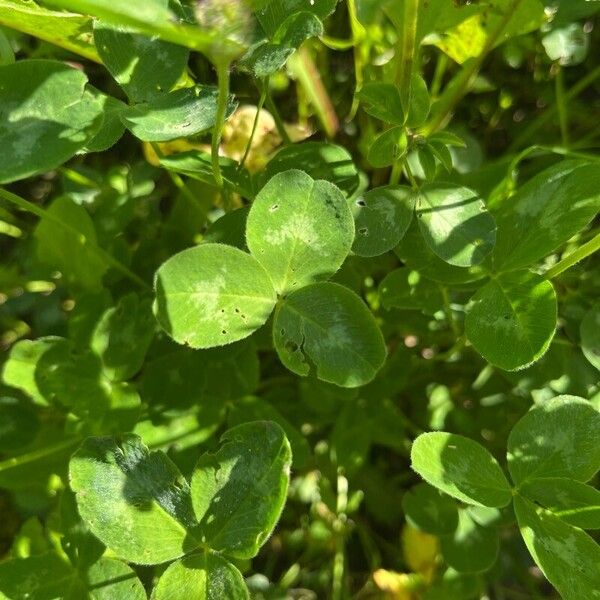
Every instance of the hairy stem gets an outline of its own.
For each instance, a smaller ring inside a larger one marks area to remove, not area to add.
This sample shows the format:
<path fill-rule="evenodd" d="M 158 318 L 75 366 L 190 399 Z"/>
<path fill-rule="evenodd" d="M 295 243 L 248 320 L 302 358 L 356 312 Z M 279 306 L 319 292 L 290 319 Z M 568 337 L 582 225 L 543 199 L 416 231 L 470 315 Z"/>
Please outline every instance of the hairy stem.
<path fill-rule="evenodd" d="M 218 62 L 216 67 L 218 82 L 218 99 L 216 119 L 212 134 L 211 153 L 211 159 L 213 175 L 218 187 L 222 189 L 224 184 L 223 178 L 221 173 L 219 159 L 219 150 L 229 94 L 229 64 L 225 62 Z"/>
<path fill-rule="evenodd" d="M 557 276 L 577 263 L 587 257 L 600 250 L 600 232 L 590 240 L 565 257 L 545 273 L 547 279 L 551 279 Z"/>

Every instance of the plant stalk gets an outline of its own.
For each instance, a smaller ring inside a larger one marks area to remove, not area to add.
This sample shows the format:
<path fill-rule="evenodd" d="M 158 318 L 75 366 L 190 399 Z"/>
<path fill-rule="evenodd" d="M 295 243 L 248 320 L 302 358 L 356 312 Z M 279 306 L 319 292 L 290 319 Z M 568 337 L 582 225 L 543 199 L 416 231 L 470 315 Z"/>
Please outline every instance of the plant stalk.
<path fill-rule="evenodd" d="M 560 261 L 546 272 L 546 278 L 551 279 L 557 276 L 577 263 L 587 257 L 600 250 L 600 232 L 590 240 L 578 248 Z"/>
<path fill-rule="evenodd" d="M 339 127 L 339 120 L 330 97 L 323 83 L 319 72 L 306 46 L 301 46 L 296 53 L 289 58 L 288 63 L 288 68 L 294 77 L 299 83 L 315 111 L 320 122 L 328 138 L 334 137 Z"/>
<path fill-rule="evenodd" d="M 239 164 L 238 169 L 241 169 L 245 163 L 250 152 L 255 134 L 257 129 L 261 111 L 264 105 L 266 98 L 267 94 L 267 90 L 269 83 L 269 78 L 267 77 L 263 82 L 263 86 L 261 92 L 260 98 L 256 108 L 257 108 L 256 114 L 254 119 L 252 129 L 245 150 L 244 154 Z"/>
<path fill-rule="evenodd" d="M 0 472 L 26 464 L 59 452 L 75 445 L 81 441 L 80 437 L 63 440 L 55 444 L 14 457 L 5 460 L 0 463 Z"/>
<path fill-rule="evenodd" d="M 223 189 L 224 183 L 220 168 L 219 157 L 219 150 L 229 94 L 229 64 L 226 62 L 219 62 L 214 66 L 216 67 L 218 82 L 218 99 L 216 119 L 213 129 L 211 147 L 211 159 L 213 175 L 218 187 Z"/>

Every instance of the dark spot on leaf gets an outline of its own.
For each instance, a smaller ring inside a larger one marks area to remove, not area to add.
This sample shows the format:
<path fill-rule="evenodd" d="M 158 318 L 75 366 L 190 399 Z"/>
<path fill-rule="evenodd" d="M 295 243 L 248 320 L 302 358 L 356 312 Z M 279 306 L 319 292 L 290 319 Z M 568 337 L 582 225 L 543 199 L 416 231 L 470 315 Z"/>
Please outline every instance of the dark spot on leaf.
<path fill-rule="evenodd" d="M 363 236 L 367 237 L 369 235 L 369 231 L 367 227 L 363 227 L 363 228 L 358 229 L 358 233 Z"/>
<path fill-rule="evenodd" d="M 356 205 L 360 207 L 364 207 L 366 206 L 366 202 L 361 198 L 356 201 Z"/>
<path fill-rule="evenodd" d="M 299 348 L 298 344 L 291 340 L 287 340 L 284 346 L 286 350 L 287 351 L 291 353 L 295 353 Z"/>

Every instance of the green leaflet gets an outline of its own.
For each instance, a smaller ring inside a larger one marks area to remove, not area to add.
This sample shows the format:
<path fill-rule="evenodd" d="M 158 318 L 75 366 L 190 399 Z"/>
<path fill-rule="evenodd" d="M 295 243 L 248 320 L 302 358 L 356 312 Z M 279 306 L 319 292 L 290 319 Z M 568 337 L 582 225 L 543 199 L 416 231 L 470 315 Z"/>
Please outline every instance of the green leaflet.
<path fill-rule="evenodd" d="M 346 196 L 351 197 L 359 187 L 359 175 L 350 153 L 344 147 L 324 142 L 304 142 L 286 146 L 277 152 L 267 165 L 260 181 L 262 185 L 278 173 L 292 169 L 299 169 L 304 171 L 314 179 L 328 181 L 342 190 Z"/>
<path fill-rule="evenodd" d="M 203 242 L 214 243 L 221 243 L 237 247 L 242 250 L 247 249 L 245 232 L 250 206 L 245 206 L 225 214 L 210 225 L 207 229 L 203 238 Z"/>
<path fill-rule="evenodd" d="M 85 586 L 90 600 L 119 600 L 123 598 L 134 600 L 145 600 L 147 596 L 144 588 L 133 569 L 121 561 L 106 557 L 102 557 L 87 570 Z"/>
<path fill-rule="evenodd" d="M 370 190 L 356 200 L 353 208 L 356 233 L 352 249 L 356 255 L 368 257 L 377 256 L 393 249 L 400 241 L 406 232 L 412 220 L 415 202 L 415 195 L 410 188 L 402 186 L 386 186 Z"/>
<path fill-rule="evenodd" d="M 580 329 L 581 348 L 585 356 L 590 363 L 600 370 L 600 305 L 597 305 L 588 311 L 581 322 Z"/>
<path fill-rule="evenodd" d="M 259 366 L 256 350 L 251 342 L 240 342 L 220 348 L 202 351 L 192 351 L 188 349 L 179 349 L 148 362 L 150 367 L 143 372 L 140 384 L 145 400 L 157 408 L 192 405 L 206 407 L 207 411 L 213 408 L 224 408 L 216 401 L 220 399 L 226 401 L 238 398 L 254 391 L 259 381 Z"/>
<path fill-rule="evenodd" d="M 40 356 L 35 367 L 34 375 L 37 387 L 43 396 L 48 402 L 58 406 L 68 407 L 72 412 L 81 417 L 93 421 L 103 415 L 110 408 L 112 389 L 110 383 L 103 375 L 101 360 L 88 350 L 77 354 L 68 339 L 56 338 L 56 342 Z"/>
<path fill-rule="evenodd" d="M 410 103 L 406 123 L 408 127 L 417 127 L 422 126 L 429 114 L 431 102 L 427 85 L 425 81 L 416 71 L 411 77 L 411 92 Z"/>
<path fill-rule="evenodd" d="M 492 0 L 485 8 L 481 7 L 477 14 L 445 32 L 444 36 L 433 42 L 457 62 L 462 63 L 471 58 L 476 57 L 483 53 L 486 44 L 491 42 L 490 38 L 498 28 L 502 27 L 500 36 L 492 40 L 495 47 L 509 38 L 524 34 L 540 27 L 544 20 L 544 3 L 539 0 L 522 0 L 516 3 L 510 3 L 505 0 Z"/>
<path fill-rule="evenodd" d="M 458 512 L 456 502 L 427 483 L 420 483 L 413 487 L 404 494 L 402 501 L 402 507 L 409 522 L 420 530 L 436 535 L 448 535 L 453 533 L 458 525 Z"/>
<path fill-rule="evenodd" d="M 156 564 L 177 558 L 198 546 L 200 542 L 191 534 L 194 522 L 189 486 L 175 465 L 161 452 L 149 452 L 137 436 L 128 434 L 118 438 L 106 437 L 88 438 L 71 459 L 69 471 L 71 489 L 76 493 L 79 513 L 94 534 L 120 557 L 139 564 Z"/>
<path fill-rule="evenodd" d="M 277 307 L 273 327 L 275 347 L 281 360 L 287 368 L 300 375 L 308 375 L 314 365 L 318 378 L 343 387 L 356 387 L 368 383 L 382 366 L 387 355 L 383 338 L 369 310 L 357 296 L 345 287 L 332 283 L 317 283 L 305 287 L 290 295 Z"/>
<path fill-rule="evenodd" d="M 272 74 L 284 66 L 285 62 L 304 41 L 310 38 L 319 36 L 323 34 L 323 26 L 319 18 L 310 12 L 304 11 L 291 14 L 279 27 L 273 36 L 272 41 L 263 40 L 252 46 L 237 65 L 251 71 L 256 78 L 263 78 Z"/>
<path fill-rule="evenodd" d="M 443 32 L 460 23 L 477 12 L 479 8 L 475 5 L 466 5 L 458 4 L 444 0 L 433 0 L 426 3 L 419 3 L 419 10 L 417 18 L 417 41 L 419 42 L 430 33 L 437 32 Z M 402 11 L 399 11 L 395 0 L 386 0 L 384 4 L 384 9 L 388 17 L 394 24 L 398 31 L 402 31 Z"/>
<path fill-rule="evenodd" d="M 88 350 L 77 351 L 69 340 L 57 337 L 45 337 L 34 341 L 24 340 L 14 346 L 2 372 L 2 381 L 6 384 L 18 388 L 33 399 L 36 404 L 65 408 L 82 418 L 95 422 L 103 417 L 106 412 L 124 403 L 129 406 L 138 404 L 137 394 L 126 387 L 111 384 L 102 371 L 102 364 L 99 358 Z"/>
<path fill-rule="evenodd" d="M 92 19 L 81 15 L 57 11 L 52 11 L 42 7 L 30 0 L 0 0 L 0 24 L 7 27 L 23 32 L 61 47 L 99 63 L 97 52 L 93 44 Z"/>
<path fill-rule="evenodd" d="M 416 204 L 416 212 L 421 232 L 432 251 L 449 264 L 460 267 L 467 267 L 480 264 L 493 249 L 496 237 L 496 227 L 494 219 L 487 211 L 483 202 L 476 193 L 470 189 L 449 184 L 436 183 L 424 185 L 419 191 Z"/>
<path fill-rule="evenodd" d="M 552 252 L 588 224 L 600 208 L 600 175 L 597 163 L 591 163 L 580 160 L 569 160 L 560 162 L 535 176 L 518 189 L 516 194 L 499 206 L 495 215 L 498 226 L 498 238 L 494 253 L 494 267 L 503 271 L 519 269 L 534 264 Z"/>
<path fill-rule="evenodd" d="M 434 281 L 450 284 L 457 284 L 481 280 L 485 274 L 483 270 L 477 266 L 467 268 L 457 267 L 447 263 L 434 253 L 425 241 L 417 223 L 414 219 L 395 251 L 399 258 L 411 269 Z"/>
<path fill-rule="evenodd" d="M 308 3 L 301 0 L 271 0 L 264 2 L 257 2 L 258 5 L 255 14 L 262 27 L 267 34 L 272 37 L 276 35 L 278 30 L 286 21 L 290 16 L 302 12 L 307 12 L 322 20 L 334 11 L 338 0 L 319 0 L 318 2 Z"/>
<path fill-rule="evenodd" d="M 53 4 L 64 8 L 100 18 L 107 23 L 117 26 L 131 27 L 150 37 L 157 37 L 203 53 L 212 61 L 223 60 L 230 61 L 243 52 L 245 48 L 245 39 L 235 39 L 235 33 L 241 29 L 242 37 L 245 32 L 239 20 L 235 19 L 226 29 L 216 26 L 214 22 L 201 23 L 201 28 L 181 21 L 169 10 L 168 3 L 162 0 L 151 1 L 143 0 L 135 0 L 128 3 L 116 3 L 109 5 L 103 0 L 53 0 Z M 242 17 L 248 16 L 244 6 L 240 4 Z M 178 2 L 175 6 L 182 10 L 181 6 Z M 205 13 L 199 12 L 200 18 Z"/>
<path fill-rule="evenodd" d="M 522 495 L 533 502 L 549 510 L 563 521 L 571 525 L 584 529 L 600 529 L 600 491 L 589 485 L 563 477 L 545 477 L 526 480 L 520 485 L 519 490 Z"/>
<path fill-rule="evenodd" d="M 530 479 L 544 477 L 564 477 L 584 482 L 589 480 L 600 468 L 600 449 L 597 438 L 600 427 L 600 412 L 586 400 L 572 396 L 559 396 L 534 408 L 524 415 L 513 428 L 508 439 L 507 455 L 509 470 L 513 479 L 517 484 Z"/>
<path fill-rule="evenodd" d="M 156 299 L 155 312 L 160 325 L 176 342 L 196 348 L 207 348 L 226 344 L 245 338 L 266 322 L 275 304 L 276 294 L 270 279 L 263 267 L 251 256 L 235 248 L 220 244 L 205 244 L 183 251 L 167 260 L 156 273 L 155 282 Z"/>
<path fill-rule="evenodd" d="M 186 48 L 134 33 L 122 27 L 116 27 L 97 20 L 94 24 L 94 42 L 103 63 L 132 101 L 137 102 L 148 101 L 161 92 L 169 92 L 183 72 L 187 63 L 189 52 Z"/>
<path fill-rule="evenodd" d="M 497 461 L 484 447 L 472 440 L 459 435 L 442 432 L 432 432 L 420 435 L 414 442 L 411 451 L 411 460 L 412 468 L 431 485 L 464 502 L 478 506 L 499 507 L 506 506 L 511 500 L 511 488 Z"/>
<path fill-rule="evenodd" d="M 422 276 L 418 271 L 414 271 L 406 267 L 402 267 L 388 273 L 380 283 L 379 290 L 381 302 L 384 308 L 389 309 L 420 310 L 427 314 L 435 314 L 443 304 L 443 296 L 440 285 Z"/>
<path fill-rule="evenodd" d="M 164 141 L 195 135 L 212 127 L 216 123 L 217 104 L 218 94 L 217 89 L 211 86 L 197 86 L 193 87 L 181 88 L 169 93 L 154 94 L 148 101 L 134 105 L 121 112 L 121 118 L 126 127 L 137 137 L 142 140 L 151 142 Z M 235 109 L 237 105 L 231 96 L 228 103 L 226 116 L 229 116 Z"/>
<path fill-rule="evenodd" d="M 460 509 L 458 513 L 458 526 L 452 534 L 441 537 L 441 550 L 445 560 L 452 568 L 463 573 L 475 573 L 485 571 L 493 565 L 498 555 L 499 547 L 499 537 L 497 531 L 491 528 L 485 528 L 476 523 L 471 517 L 467 509 Z"/>
<path fill-rule="evenodd" d="M 101 152 L 106 150 L 113 146 L 121 137 L 125 130 L 125 126 L 121 120 L 121 113 L 126 109 L 126 105 L 122 102 L 113 97 L 103 94 L 91 86 L 88 86 L 89 93 L 97 99 L 101 104 L 103 112 L 103 118 L 101 126 L 94 136 L 89 140 L 80 152 L 82 153 Z"/>
<path fill-rule="evenodd" d="M 81 573 L 52 551 L 22 559 L 16 558 L 0 563 L 0 595 L 6 599 L 55 600 L 118 600 L 124 598 L 135 600 L 146 600 L 146 594 L 142 584 L 133 570 L 123 562 L 110 558 L 102 557 Z"/>
<path fill-rule="evenodd" d="M 35 437 L 40 426 L 39 417 L 32 404 L 27 401 L 9 396 L 0 396 L 0 452 L 7 453 L 28 445 Z"/>
<path fill-rule="evenodd" d="M 143 363 L 146 352 L 154 336 L 154 317 L 152 313 L 150 299 L 141 300 L 134 294 L 128 294 L 120 299 L 118 303 L 104 312 L 94 330 L 90 344 L 92 349 L 102 360 L 104 372 L 113 381 L 123 381 L 129 379 L 139 371 Z"/>
<path fill-rule="evenodd" d="M 0 147 L 5 149 L 0 166 L 0 184 L 25 178 L 54 168 L 67 161 L 95 135 L 102 122 L 102 103 L 86 90 L 87 78 L 84 73 L 61 62 L 49 60 L 23 60 L 9 65 L 0 66 Z"/>
<path fill-rule="evenodd" d="M 289 170 L 278 174 L 271 178 L 258 194 L 248 215 L 246 237 L 250 252 L 269 274 L 277 293 L 285 294 L 315 281 L 327 278 L 337 271 L 350 251 L 354 235 L 354 226 L 351 213 L 343 194 L 332 184 L 323 180 L 315 181 L 303 171 Z"/>
<path fill-rule="evenodd" d="M 70 198 L 66 196 L 58 196 L 46 210 L 47 216 L 42 217 L 35 230 L 34 237 L 36 244 L 36 252 L 40 262 L 52 268 L 61 272 L 68 285 L 77 290 L 82 288 L 89 291 L 96 291 L 101 288 L 103 276 L 107 270 L 106 263 L 90 248 L 90 244 L 96 245 L 97 239 L 95 227 L 91 217 L 84 207 L 76 203 Z M 57 219 L 66 224 L 69 229 L 55 226 Z"/>
<path fill-rule="evenodd" d="M 382 121 L 396 125 L 404 125 L 405 117 L 397 85 L 385 83 L 366 83 L 361 89 L 358 95 L 363 109 L 370 115 Z"/>
<path fill-rule="evenodd" d="M 546 577 L 556 588 L 564 600 L 575 600 L 600 598 L 600 548 L 593 539 L 581 530 L 566 523 L 551 513 L 536 506 L 526 499 L 516 496 L 514 500 L 515 510 L 520 530 L 529 551 Z"/>
<path fill-rule="evenodd" d="M 270 535 L 281 513 L 286 499 L 292 455 L 289 443 L 282 429 L 274 422 L 262 421 L 243 424 L 231 429 L 222 436 L 220 449 L 216 452 L 203 455 L 195 466 L 191 480 L 191 492 L 194 511 L 199 523 L 195 533 L 203 544 L 207 544 L 213 549 L 235 558 L 246 559 L 254 557 Z"/>
<path fill-rule="evenodd" d="M 155 564 L 176 558 L 207 545 L 232 557 L 253 557 L 269 536 L 282 510 L 287 491 L 291 453 L 287 439 L 279 426 L 272 422 L 262 421 L 238 426 L 228 431 L 222 438 L 223 444 L 218 452 L 201 456 L 193 472 L 191 490 L 173 463 L 161 452 L 149 452 L 137 436 L 129 435 L 117 438 L 89 438 L 72 459 L 70 469 L 71 487 L 76 492 L 79 512 L 91 531 L 115 552 L 133 562 L 145 564 Z M 175 568 L 157 590 L 169 595 L 178 571 L 184 567 L 201 568 L 196 558 L 191 557 Z M 219 560 L 208 560 L 209 580 L 224 569 Z M 206 579 L 202 571 L 188 574 L 196 586 Z M 238 589 L 236 570 L 225 562 L 225 572 L 233 573 L 233 589 Z M 216 580 L 211 583 L 210 593 L 218 593 L 221 584 Z"/>
<path fill-rule="evenodd" d="M 216 554 L 202 553 L 204 554 L 186 557 L 171 564 L 160 577 L 152 593 L 151 600 L 179 600 L 183 597 L 199 600 L 247 600 L 249 596 L 243 577 L 236 567 Z"/>
<path fill-rule="evenodd" d="M 408 140 L 404 128 L 399 126 L 388 129 L 375 138 L 368 151 L 368 159 L 371 165 L 381 168 L 392 165 L 404 155 L 408 146 Z"/>
<path fill-rule="evenodd" d="M 36 371 L 37 365 L 43 355 L 57 345 L 62 342 L 62 338 L 51 336 L 39 338 L 35 340 L 22 340 L 14 344 L 11 349 L 2 371 L 2 382 L 7 385 L 19 389 L 29 396 L 36 404 L 47 405 L 48 401 L 36 377 Z"/>
<path fill-rule="evenodd" d="M 465 334 L 476 350 L 489 362 L 505 370 L 514 370 L 526 367 L 540 358 L 547 350 L 555 332 L 557 316 L 557 299 L 552 283 L 529 271 L 517 271 L 499 275 L 492 279 L 475 293 L 465 321 Z"/>
<path fill-rule="evenodd" d="M 424 596 L 424 600 L 463 600 L 476 598 L 480 587 L 477 575 L 460 573 L 449 567 L 440 579 L 434 582 L 426 591 Z"/>

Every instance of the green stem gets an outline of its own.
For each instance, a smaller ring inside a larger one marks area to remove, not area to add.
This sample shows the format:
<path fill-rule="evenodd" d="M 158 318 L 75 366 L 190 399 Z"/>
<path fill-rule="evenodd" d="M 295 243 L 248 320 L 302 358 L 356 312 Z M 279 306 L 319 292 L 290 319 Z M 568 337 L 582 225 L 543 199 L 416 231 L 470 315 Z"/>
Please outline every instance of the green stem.
<path fill-rule="evenodd" d="M 254 136 L 257 129 L 261 111 L 264 105 L 266 99 L 268 84 L 269 86 L 269 79 L 267 76 L 263 82 L 262 89 L 258 104 L 257 109 L 252 128 L 251 133 L 246 146 L 244 154 L 239 164 L 238 169 L 242 168 L 246 161 L 252 146 Z"/>
<path fill-rule="evenodd" d="M 136 274 L 95 243 L 90 240 L 78 230 L 37 205 L 3 188 L 0 188 L 0 197 L 16 206 L 41 218 L 46 219 L 73 235 L 107 265 L 119 271 L 125 276 L 137 284 L 146 289 L 150 289 L 150 286 Z"/>
<path fill-rule="evenodd" d="M 448 291 L 447 286 L 439 285 L 442 295 L 444 307 L 448 322 L 450 326 L 455 337 L 458 338 L 460 337 L 460 332 L 457 324 L 451 307 L 449 295 Z"/>
<path fill-rule="evenodd" d="M 349 122 L 354 119 L 359 106 L 358 92 L 362 89 L 364 80 L 364 66 L 368 61 L 369 51 L 368 46 L 365 46 L 366 30 L 359 20 L 355 2 L 355 0 L 347 0 L 347 8 L 353 44 L 353 55 L 355 78 L 355 88 L 351 107 L 348 115 L 346 116 L 345 121 Z"/>
<path fill-rule="evenodd" d="M 600 233 L 599 233 L 586 243 L 582 245 L 560 261 L 546 272 L 546 278 L 551 279 L 562 273 L 583 259 L 591 255 L 600 249 Z"/>
<path fill-rule="evenodd" d="M 448 63 L 448 56 L 444 52 L 440 52 L 438 58 L 435 69 L 430 89 L 430 94 L 432 98 L 436 98 L 440 91 L 443 79 Z"/>
<path fill-rule="evenodd" d="M 216 67 L 218 82 L 218 98 L 216 119 L 212 134 L 211 153 L 211 160 L 214 179 L 218 187 L 223 189 L 224 183 L 220 168 L 219 155 L 219 150 L 227 106 L 229 93 L 229 64 L 226 62 L 220 62 L 215 65 Z"/>
<path fill-rule="evenodd" d="M 509 153 L 514 151 L 524 143 L 528 143 L 531 139 L 534 133 L 538 131 L 541 127 L 555 115 L 559 107 L 555 104 L 547 108 L 544 112 L 540 113 L 532 123 L 522 131 L 522 133 L 513 141 L 508 150 Z M 581 79 L 571 88 L 564 94 L 564 102 L 568 103 L 582 92 L 600 77 L 600 66 L 598 66 Z"/>
<path fill-rule="evenodd" d="M 319 38 L 324 45 L 331 50 L 335 50 L 344 51 L 348 50 L 354 46 L 354 40 L 350 39 L 346 40 L 332 37 L 330 36 L 324 35 Z"/>
<path fill-rule="evenodd" d="M 404 10 L 403 27 L 399 35 L 397 47 L 396 83 L 398 87 L 405 112 L 405 119 L 408 115 L 411 98 L 411 82 L 414 65 L 416 42 L 418 9 L 419 7 L 419 0 L 405 0 L 404 5 Z"/>
<path fill-rule="evenodd" d="M 389 181 L 389 185 L 397 185 L 399 182 L 400 176 L 402 172 L 404 162 L 403 160 L 399 160 L 394 163 L 390 175 Z"/>
<path fill-rule="evenodd" d="M 416 180 L 413 174 L 409 164 L 407 158 L 405 157 L 402 164 L 403 164 L 404 170 L 407 178 L 411 185 L 413 189 L 414 190 L 418 190 L 419 188 L 418 182 Z"/>
<path fill-rule="evenodd" d="M 273 100 L 269 89 L 267 89 L 266 101 L 266 105 L 269 111 L 273 117 L 275 122 L 276 127 L 284 145 L 288 145 L 292 143 L 290 138 L 288 134 L 283 121 L 277 107 Z"/>
<path fill-rule="evenodd" d="M 301 86 L 315 111 L 327 137 L 332 138 L 337 132 L 339 125 L 339 121 L 330 97 L 324 85 L 319 72 L 306 46 L 301 46 L 296 53 L 288 59 L 288 69 Z"/>
<path fill-rule="evenodd" d="M 490 33 L 480 54 L 467 62 L 459 72 L 446 87 L 435 107 L 430 121 L 424 127 L 422 132 L 426 137 L 444 126 L 462 97 L 469 92 L 487 56 L 494 47 L 522 0 L 512 0 L 499 22 L 497 28 Z"/>
<path fill-rule="evenodd" d="M 0 472 L 26 464 L 56 453 L 76 445 L 81 441 L 81 437 L 76 437 L 61 441 L 55 444 L 27 453 L 0 462 Z"/>
<path fill-rule="evenodd" d="M 559 66 L 557 66 L 557 72 L 555 78 L 555 87 L 556 103 L 558 112 L 562 143 L 566 148 L 569 144 L 568 123 L 568 111 L 567 104 L 565 101 L 564 78 L 564 70 Z"/>

